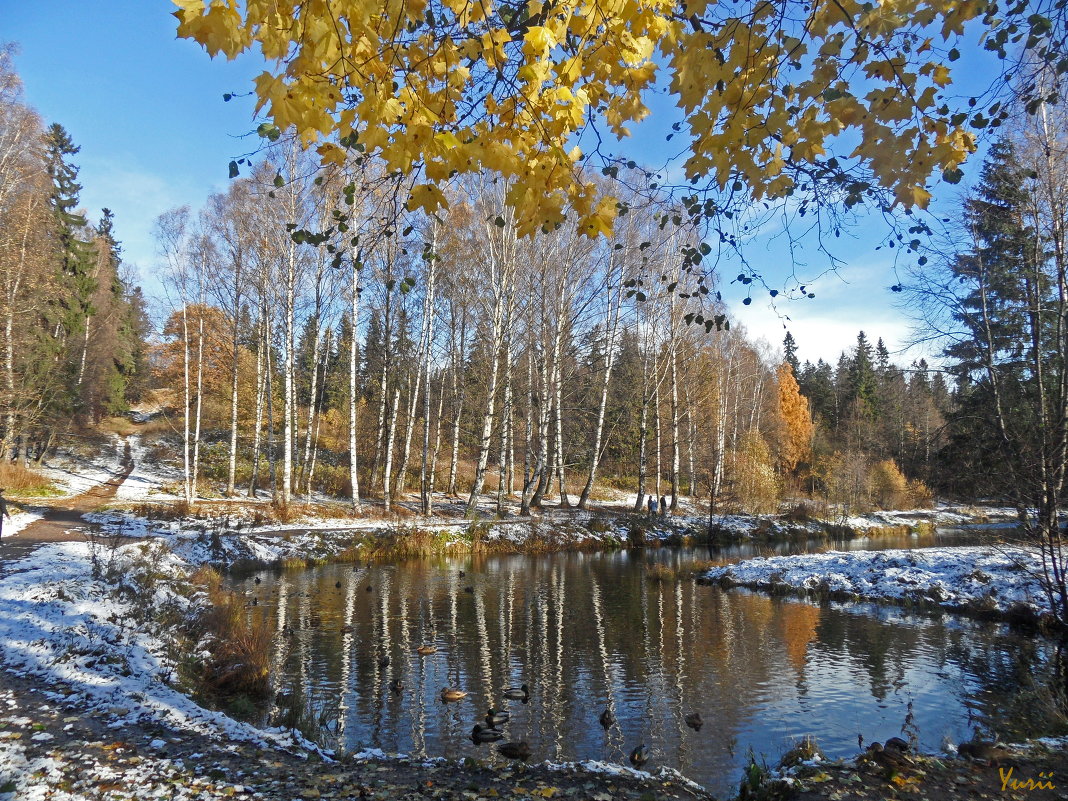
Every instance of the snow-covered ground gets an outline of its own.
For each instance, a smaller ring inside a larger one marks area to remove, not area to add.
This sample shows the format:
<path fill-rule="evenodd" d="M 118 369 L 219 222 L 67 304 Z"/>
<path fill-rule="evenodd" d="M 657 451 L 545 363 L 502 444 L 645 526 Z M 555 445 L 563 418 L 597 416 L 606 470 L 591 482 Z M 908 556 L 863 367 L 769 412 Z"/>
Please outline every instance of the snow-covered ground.
<path fill-rule="evenodd" d="M 564 519 L 544 518 L 478 523 L 456 519 L 432 518 L 407 525 L 372 519 L 321 521 L 305 520 L 298 524 L 244 527 L 235 519 L 219 518 L 214 521 L 153 521 L 115 510 L 85 515 L 86 519 L 108 532 L 130 537 L 159 539 L 173 553 L 191 565 L 210 564 L 224 567 L 244 562 L 271 564 L 290 559 L 328 559 L 351 547 L 357 541 L 366 548 L 373 549 L 377 538 L 386 546 L 407 535 L 434 538 L 434 550 L 470 550 L 474 536 L 479 536 L 488 547 L 518 551 L 527 548 L 554 550 L 619 546 L 628 543 L 630 535 L 626 518 L 595 522 L 584 513 Z M 645 532 L 650 542 L 669 537 L 675 532 L 667 525 Z"/>
<path fill-rule="evenodd" d="M 148 543 L 127 545 L 115 550 L 78 541 L 43 545 L 13 567 L 17 569 L 0 579 L 0 658 L 8 669 L 41 678 L 46 685 L 61 682 L 73 689 L 87 712 L 112 718 L 117 725 L 142 719 L 161 720 L 179 729 L 298 750 L 316 749 L 295 732 L 281 729 L 262 730 L 201 707 L 171 685 L 175 666 L 168 656 L 167 631 L 152 622 L 137 622 L 150 617 L 149 612 L 170 608 L 178 615 L 189 613 L 191 601 L 174 590 L 177 582 L 189 567 L 164 548 Z M 129 592 L 121 594 L 93 576 L 93 563 L 105 566 L 112 560 Z M 168 576 L 167 580 L 151 582 L 151 574 Z"/>
<path fill-rule="evenodd" d="M 1050 612 L 1049 602 L 1040 584 L 1041 560 L 1036 549 L 985 547 L 946 547 L 912 550 L 833 552 L 751 559 L 732 565 L 710 569 L 704 576 L 705 580 L 763 589 L 842 593 L 865 600 L 929 603 L 948 608 L 999 613 L 1028 610 L 1038 617 Z"/>
<path fill-rule="evenodd" d="M 59 490 L 62 496 L 71 496 L 80 494 L 123 473 L 122 463 L 124 452 L 124 440 L 115 434 L 111 439 L 108 447 L 96 453 L 92 459 L 68 453 L 63 453 L 46 459 L 42 466 L 34 468 L 35 472 L 42 474 Z"/>
<path fill-rule="evenodd" d="M 147 498 L 162 500 L 174 500 L 176 496 L 165 491 L 164 487 L 180 482 L 180 475 L 153 463 L 147 454 L 148 450 L 140 436 L 132 435 L 127 440 L 131 447 L 131 454 L 134 464 L 133 470 L 118 488 L 115 497 L 115 502 L 128 502 L 141 501 Z"/>

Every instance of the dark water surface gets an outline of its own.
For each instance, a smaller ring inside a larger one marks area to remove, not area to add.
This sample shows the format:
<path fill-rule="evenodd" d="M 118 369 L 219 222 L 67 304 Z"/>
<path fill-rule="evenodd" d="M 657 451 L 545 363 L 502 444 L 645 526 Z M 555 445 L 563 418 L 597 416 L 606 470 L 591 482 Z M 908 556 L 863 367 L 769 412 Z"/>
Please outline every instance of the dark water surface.
<path fill-rule="evenodd" d="M 864 604 L 820 606 L 803 601 L 697 585 L 690 581 L 656 583 L 647 575 L 654 564 L 682 568 L 710 558 L 750 556 L 745 550 L 700 547 L 521 556 L 428 559 L 365 566 L 335 565 L 281 574 L 262 572 L 235 582 L 235 588 L 259 599 L 251 614 L 265 614 L 277 632 L 273 681 L 292 698 L 271 709 L 270 723 L 295 721 L 323 745 L 349 751 L 372 747 L 417 755 L 498 759 L 493 745 L 474 745 L 468 734 L 490 706 L 511 711 L 506 737 L 531 743 L 533 761 L 593 759 L 624 763 L 630 750 L 643 741 L 653 750 L 650 767 L 667 764 L 722 795 L 734 789 L 750 749 L 773 763 L 798 738 L 811 734 L 831 757 L 855 753 L 860 735 L 865 743 L 897 735 L 916 736 L 923 748 L 936 749 L 946 735 L 960 742 L 978 728 L 1011 737 L 1047 733 L 1044 695 L 1035 689 L 1051 671 L 1053 644 L 1012 633 L 1001 625 Z M 849 543 L 849 547 L 927 546 L 943 539 L 930 537 Z M 530 686 L 530 703 L 502 700 L 502 690 L 525 683 Z M 438 698 L 444 686 L 467 690 L 467 699 L 445 705 Z M 607 705 L 618 721 L 606 733 L 597 721 Z M 699 733 L 687 727 L 683 718 L 696 710 L 705 721 Z M 421 644 L 436 645 L 435 655 L 417 656 Z M 399 696 L 389 690 L 395 678 L 407 685 Z"/>

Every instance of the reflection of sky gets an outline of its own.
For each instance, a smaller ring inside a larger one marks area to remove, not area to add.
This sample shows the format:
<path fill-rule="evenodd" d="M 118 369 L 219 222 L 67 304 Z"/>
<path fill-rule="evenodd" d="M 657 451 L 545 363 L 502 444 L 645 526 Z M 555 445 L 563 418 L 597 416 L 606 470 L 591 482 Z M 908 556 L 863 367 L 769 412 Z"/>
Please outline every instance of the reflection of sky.
<path fill-rule="evenodd" d="M 871 606 L 819 606 L 742 591 L 727 592 L 686 582 L 657 584 L 644 577 L 645 561 L 705 558 L 708 551 L 666 551 L 418 561 L 371 567 L 330 566 L 242 583 L 241 588 L 260 597 L 255 614 L 283 614 L 298 634 L 279 638 L 278 685 L 300 688 L 322 741 L 349 749 L 368 747 L 433 756 L 497 758 L 493 746 L 475 746 L 467 736 L 489 707 L 509 709 L 508 738 L 528 740 L 536 760 L 601 759 L 620 763 L 641 741 L 652 747 L 654 765 L 671 765 L 719 792 L 727 792 L 736 781 L 749 748 L 773 761 L 799 737 L 812 734 L 829 754 L 854 753 L 859 733 L 869 742 L 901 734 L 909 701 L 923 746 L 936 749 L 944 734 L 966 739 L 971 730 L 966 704 L 983 716 L 999 716 L 1012 700 L 1016 639 L 999 627 L 911 615 L 901 610 L 873 615 Z M 531 686 L 530 704 L 503 700 L 503 689 L 525 683 Z M 470 692 L 462 702 L 443 704 L 438 696 L 446 685 Z M 706 724 L 699 733 L 685 727 L 684 716 L 699 710 Z M 607 703 L 618 721 L 606 734 L 597 719 Z M 425 642 L 438 646 L 438 653 L 420 658 L 414 649 Z M 408 687 L 399 697 L 388 690 L 396 677 Z M 383 669 L 377 659 L 385 653 L 392 659 Z"/>

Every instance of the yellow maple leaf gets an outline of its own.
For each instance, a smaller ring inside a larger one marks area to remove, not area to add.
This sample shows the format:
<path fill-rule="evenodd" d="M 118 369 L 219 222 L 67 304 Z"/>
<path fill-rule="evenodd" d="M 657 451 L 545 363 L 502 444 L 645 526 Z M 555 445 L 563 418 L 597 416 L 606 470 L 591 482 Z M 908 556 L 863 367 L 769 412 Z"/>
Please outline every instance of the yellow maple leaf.
<path fill-rule="evenodd" d="M 408 209 L 412 211 L 422 208 L 428 214 L 433 214 L 438 208 L 447 207 L 444 195 L 438 187 L 432 184 L 420 184 L 412 187 L 407 204 Z"/>

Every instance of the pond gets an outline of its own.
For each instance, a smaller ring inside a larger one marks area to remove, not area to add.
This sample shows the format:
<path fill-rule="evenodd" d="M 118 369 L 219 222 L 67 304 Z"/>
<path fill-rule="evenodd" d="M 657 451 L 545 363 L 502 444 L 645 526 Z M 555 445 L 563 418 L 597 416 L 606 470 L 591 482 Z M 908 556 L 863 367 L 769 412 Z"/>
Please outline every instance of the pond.
<path fill-rule="evenodd" d="M 986 622 L 863 604 L 821 606 L 805 601 L 652 578 L 654 564 L 682 570 L 697 561 L 748 554 L 704 547 L 411 560 L 396 564 L 334 565 L 278 574 L 267 571 L 235 580 L 235 588 L 258 599 L 250 613 L 267 616 L 276 636 L 273 681 L 282 694 L 263 723 L 297 725 L 320 743 L 346 751 L 374 748 L 417 755 L 502 760 L 492 745 L 472 743 L 470 731 L 491 707 L 508 710 L 507 739 L 528 741 L 533 761 L 594 759 L 626 764 L 629 751 L 644 742 L 653 752 L 649 767 L 672 766 L 722 796 L 732 793 L 750 752 L 772 763 L 798 739 L 811 734 L 830 757 L 852 754 L 863 744 L 893 736 L 914 737 L 924 749 L 937 749 L 945 736 L 959 743 L 978 730 L 1013 738 L 1049 732 L 1049 700 L 1043 689 L 1055 659 L 1053 645 Z M 528 684 L 529 703 L 503 699 L 504 689 Z M 468 692 L 460 702 L 444 704 L 439 697 L 444 686 Z M 606 731 L 597 720 L 606 707 L 616 720 Z M 697 711 L 705 724 L 695 731 L 684 720 Z M 415 652 L 422 644 L 437 648 L 427 656 Z M 390 689 L 396 679 L 405 685 L 400 693 Z"/>

